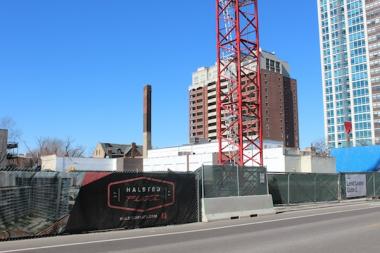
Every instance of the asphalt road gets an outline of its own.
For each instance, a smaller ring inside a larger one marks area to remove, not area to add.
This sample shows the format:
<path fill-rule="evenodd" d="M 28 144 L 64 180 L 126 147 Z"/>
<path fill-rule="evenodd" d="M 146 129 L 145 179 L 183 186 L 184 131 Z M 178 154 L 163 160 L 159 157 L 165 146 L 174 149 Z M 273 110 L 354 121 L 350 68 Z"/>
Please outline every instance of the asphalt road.
<path fill-rule="evenodd" d="M 70 252 L 75 253 L 88 252 L 92 253 L 109 252 L 127 252 L 136 253 L 159 252 L 163 253 L 176 252 L 184 253 L 213 252 L 233 252 L 294 253 L 326 253 L 330 252 L 337 253 L 355 253 L 380 252 L 380 202 L 367 202 L 335 207 L 318 208 L 310 210 L 296 211 L 256 218 L 208 223 L 145 229 L 129 231 L 119 231 L 70 236 L 66 236 L 7 242 L 0 242 L 0 253 L 18 252 L 55 253 Z"/>

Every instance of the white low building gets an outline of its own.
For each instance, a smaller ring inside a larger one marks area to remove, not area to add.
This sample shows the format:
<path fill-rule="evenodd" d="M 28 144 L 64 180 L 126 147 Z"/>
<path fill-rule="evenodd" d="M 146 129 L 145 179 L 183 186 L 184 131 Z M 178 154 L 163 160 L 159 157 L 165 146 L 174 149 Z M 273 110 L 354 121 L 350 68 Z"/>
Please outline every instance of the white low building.
<path fill-rule="evenodd" d="M 117 171 L 117 159 L 112 159 L 90 158 L 86 158 L 64 157 L 59 157 L 56 155 L 52 155 L 46 156 L 41 157 L 41 170 L 48 170 L 60 172 L 75 171 Z"/>
<path fill-rule="evenodd" d="M 194 171 L 205 165 L 216 165 L 218 154 L 218 143 L 214 142 L 210 143 L 193 145 L 187 145 L 176 147 L 148 150 L 148 158 L 144 158 L 144 172 L 169 171 L 167 170 L 184 172 L 189 171 Z M 318 156 L 314 152 L 304 151 L 297 149 L 284 148 L 279 142 L 271 142 L 266 141 L 264 145 L 264 164 L 268 172 L 290 172 L 313 173 L 336 173 L 336 162 L 334 157 Z M 252 163 L 246 166 L 252 166 Z"/>
<path fill-rule="evenodd" d="M 132 159 L 120 158 L 85 158 L 59 157 L 55 155 L 41 157 L 41 169 L 63 172 L 74 171 L 141 171 L 143 166 L 145 172 L 178 171 L 178 172 L 195 171 L 204 165 L 216 165 L 218 161 L 218 145 L 215 141 L 211 143 L 190 145 L 167 148 L 148 150 L 148 158 L 143 159 L 139 158 Z M 265 142 L 264 147 L 264 164 L 268 172 L 290 172 L 313 173 L 336 173 L 336 161 L 334 157 L 319 156 L 310 151 L 301 151 L 298 149 L 284 148 L 281 143 L 275 142 Z M 251 163 L 246 166 L 254 166 Z"/>
<path fill-rule="evenodd" d="M 41 169 L 44 170 L 56 171 L 60 172 L 77 171 L 120 171 L 137 172 L 142 171 L 142 158 L 85 158 L 65 157 L 61 157 L 54 155 L 41 157 Z"/>

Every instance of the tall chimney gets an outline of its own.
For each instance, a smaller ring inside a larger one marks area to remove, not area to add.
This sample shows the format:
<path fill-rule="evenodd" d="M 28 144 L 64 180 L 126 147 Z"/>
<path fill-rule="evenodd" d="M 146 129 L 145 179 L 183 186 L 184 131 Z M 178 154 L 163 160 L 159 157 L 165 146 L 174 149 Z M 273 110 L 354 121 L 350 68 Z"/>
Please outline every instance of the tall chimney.
<path fill-rule="evenodd" d="M 144 109 L 143 132 L 144 130 L 143 136 L 144 140 L 143 149 L 143 157 L 146 158 L 148 157 L 148 150 L 152 149 L 151 132 L 151 99 L 152 89 L 151 85 L 146 85 L 144 88 Z"/>
<path fill-rule="evenodd" d="M 8 134 L 8 130 L 4 129 L 0 129 L 0 168 L 5 168 L 5 167 L 7 164 L 7 152 Z"/>

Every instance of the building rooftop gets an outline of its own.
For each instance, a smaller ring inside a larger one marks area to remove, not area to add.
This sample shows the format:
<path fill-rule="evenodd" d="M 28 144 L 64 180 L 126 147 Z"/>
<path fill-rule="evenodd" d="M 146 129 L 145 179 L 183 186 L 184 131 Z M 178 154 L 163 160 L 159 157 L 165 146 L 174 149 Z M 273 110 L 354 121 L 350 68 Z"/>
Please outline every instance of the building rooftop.
<path fill-rule="evenodd" d="M 113 157 L 114 156 L 122 156 L 127 157 L 132 156 L 132 151 L 134 150 L 134 146 L 138 154 L 135 154 L 135 156 L 141 156 L 143 151 L 143 146 L 141 145 L 135 145 L 134 143 L 130 144 L 125 144 L 105 143 L 100 143 L 100 144 L 107 155 L 111 153 Z"/>

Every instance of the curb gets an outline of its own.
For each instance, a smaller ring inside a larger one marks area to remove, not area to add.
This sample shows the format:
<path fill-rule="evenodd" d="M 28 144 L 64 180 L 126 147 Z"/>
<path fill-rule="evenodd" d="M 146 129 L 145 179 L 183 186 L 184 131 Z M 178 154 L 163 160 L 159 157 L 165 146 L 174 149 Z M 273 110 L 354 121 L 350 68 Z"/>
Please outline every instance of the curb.
<path fill-rule="evenodd" d="M 348 200 L 329 202 L 313 203 L 296 205 L 282 206 L 281 206 L 274 207 L 276 213 L 280 213 L 308 210 L 319 209 L 337 207 L 345 206 L 349 206 L 356 205 L 361 203 L 364 204 L 370 202 L 379 202 L 376 200 L 372 200 L 372 198 L 364 198 L 360 199 Z"/>

